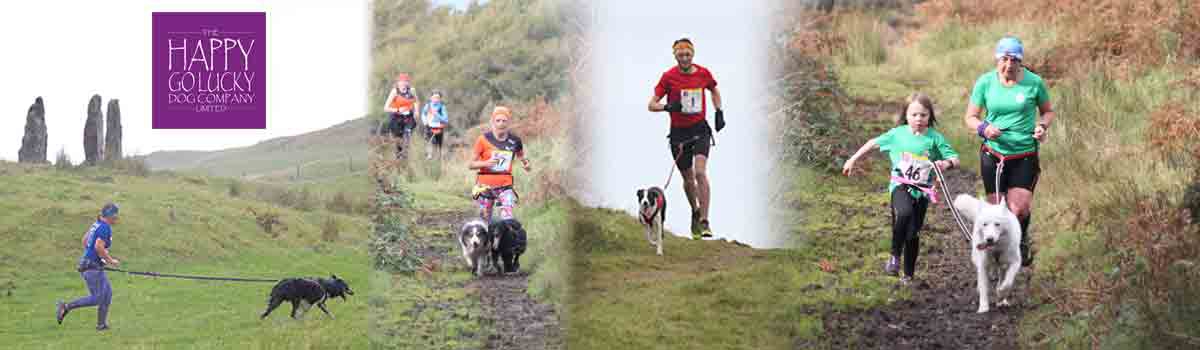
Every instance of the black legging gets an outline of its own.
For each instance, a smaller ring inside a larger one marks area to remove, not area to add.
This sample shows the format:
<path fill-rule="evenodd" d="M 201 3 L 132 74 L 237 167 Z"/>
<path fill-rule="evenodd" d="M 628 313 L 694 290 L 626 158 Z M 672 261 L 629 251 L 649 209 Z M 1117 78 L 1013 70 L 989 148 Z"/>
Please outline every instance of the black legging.
<path fill-rule="evenodd" d="M 918 233 L 923 224 L 929 201 L 928 196 L 917 199 L 912 198 L 904 184 L 893 189 L 891 201 L 893 220 L 892 230 L 893 234 L 891 254 L 898 257 L 903 253 L 903 270 L 905 276 L 913 276 L 916 261 L 919 254 L 919 237 Z"/>

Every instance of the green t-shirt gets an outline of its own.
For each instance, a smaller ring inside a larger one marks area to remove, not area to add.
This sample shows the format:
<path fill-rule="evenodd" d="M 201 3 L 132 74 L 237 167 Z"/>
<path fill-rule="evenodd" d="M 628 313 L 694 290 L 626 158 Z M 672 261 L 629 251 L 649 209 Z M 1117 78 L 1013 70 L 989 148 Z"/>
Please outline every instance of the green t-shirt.
<path fill-rule="evenodd" d="M 970 102 L 987 110 L 984 120 L 1004 131 L 997 139 L 984 141 L 987 146 L 1000 153 L 1008 155 L 1038 151 L 1038 144 L 1033 135 L 1039 113 L 1037 108 L 1044 102 L 1049 101 L 1048 91 L 1042 78 L 1026 69 L 1023 77 L 1015 86 L 1007 87 L 1000 82 L 997 70 L 993 69 L 978 78 L 970 95 Z"/>
<path fill-rule="evenodd" d="M 891 176 L 906 177 L 901 166 L 904 161 L 905 153 L 926 158 L 930 161 L 944 160 L 958 158 L 958 155 L 941 133 L 931 128 L 927 128 L 925 133 L 920 135 L 913 134 L 909 125 L 900 125 L 875 138 L 875 142 L 879 146 L 881 151 L 887 154 L 891 162 Z M 910 194 L 915 198 L 921 198 L 924 194 L 920 191 L 910 189 Z M 900 184 L 895 181 L 890 181 L 888 190 L 889 194 Z M 932 180 L 931 174 L 928 180 Z"/>

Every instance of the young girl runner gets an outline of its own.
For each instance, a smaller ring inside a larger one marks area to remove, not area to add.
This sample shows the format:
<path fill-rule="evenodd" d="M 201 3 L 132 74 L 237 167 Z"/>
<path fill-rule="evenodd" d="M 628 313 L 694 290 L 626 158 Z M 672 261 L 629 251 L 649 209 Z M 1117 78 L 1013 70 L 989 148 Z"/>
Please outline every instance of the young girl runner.
<path fill-rule="evenodd" d="M 849 176 L 853 174 L 856 161 L 864 154 L 876 148 L 887 154 L 891 162 L 891 175 L 888 190 L 891 195 L 891 205 L 893 217 L 891 257 L 885 267 L 885 273 L 897 275 L 902 255 L 904 276 L 901 283 L 911 283 L 919 250 L 919 231 L 923 223 L 927 207 L 931 201 L 937 202 L 936 192 L 933 188 L 933 165 L 943 170 L 959 166 L 958 156 L 941 133 L 932 128 L 936 123 L 932 101 L 926 94 L 915 93 L 906 98 L 907 103 L 898 120 L 898 126 L 869 141 L 847 160 L 843 168 L 843 174 Z"/>

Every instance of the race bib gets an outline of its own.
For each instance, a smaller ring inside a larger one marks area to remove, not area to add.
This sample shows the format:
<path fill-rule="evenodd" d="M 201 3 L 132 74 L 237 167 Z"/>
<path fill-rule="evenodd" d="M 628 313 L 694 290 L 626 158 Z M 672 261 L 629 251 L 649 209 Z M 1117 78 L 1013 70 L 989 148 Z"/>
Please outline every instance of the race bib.
<path fill-rule="evenodd" d="M 704 100 L 703 89 L 699 88 L 695 88 L 693 89 L 684 89 L 680 91 L 681 96 L 682 112 L 684 114 L 694 114 L 701 113 Z"/>
<path fill-rule="evenodd" d="M 491 159 L 497 160 L 497 164 L 488 169 L 492 172 L 501 173 L 511 172 L 511 165 L 513 158 L 513 151 L 493 150 Z"/>
<path fill-rule="evenodd" d="M 898 176 L 921 186 L 930 187 L 933 185 L 933 164 L 927 156 L 917 155 L 907 152 L 903 152 L 896 170 L 899 172 Z"/>

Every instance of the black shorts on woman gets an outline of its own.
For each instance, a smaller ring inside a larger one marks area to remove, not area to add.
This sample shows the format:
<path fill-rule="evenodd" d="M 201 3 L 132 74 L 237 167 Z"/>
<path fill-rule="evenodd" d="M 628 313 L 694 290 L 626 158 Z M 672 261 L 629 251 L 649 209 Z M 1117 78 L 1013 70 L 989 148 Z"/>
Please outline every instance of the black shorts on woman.
<path fill-rule="evenodd" d="M 1000 189 L 996 189 L 996 178 L 997 164 L 1001 161 L 1000 154 L 982 144 L 980 151 L 980 168 L 986 193 L 1007 192 L 1007 189 L 1015 187 L 1026 189 L 1030 192 L 1034 192 L 1040 173 L 1040 165 L 1037 152 L 1033 152 L 1013 155 L 1004 155 L 1003 167 L 1001 170 Z"/>
<path fill-rule="evenodd" d="M 388 129 L 394 137 L 402 137 L 407 134 L 411 134 L 411 131 L 415 128 L 416 124 L 415 118 L 411 112 L 402 114 L 400 113 L 389 113 L 389 118 Z"/>
<path fill-rule="evenodd" d="M 677 128 L 671 128 L 668 136 L 672 157 L 676 158 L 676 165 L 680 171 L 687 171 L 691 170 L 693 163 L 693 158 L 697 155 L 701 155 L 708 156 L 712 138 L 712 130 L 706 119 L 687 127 Z"/>

